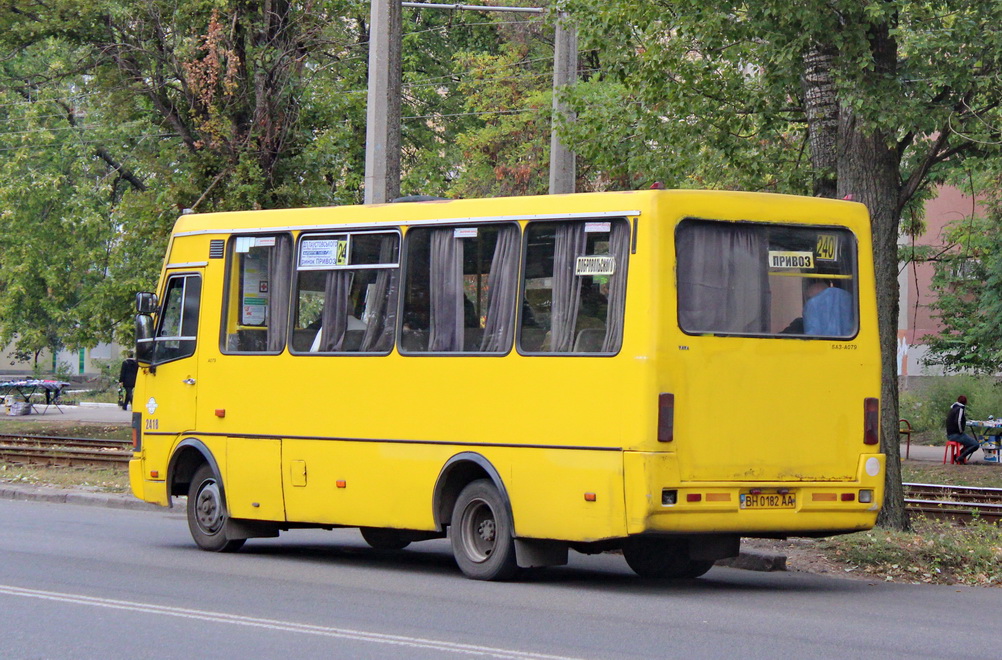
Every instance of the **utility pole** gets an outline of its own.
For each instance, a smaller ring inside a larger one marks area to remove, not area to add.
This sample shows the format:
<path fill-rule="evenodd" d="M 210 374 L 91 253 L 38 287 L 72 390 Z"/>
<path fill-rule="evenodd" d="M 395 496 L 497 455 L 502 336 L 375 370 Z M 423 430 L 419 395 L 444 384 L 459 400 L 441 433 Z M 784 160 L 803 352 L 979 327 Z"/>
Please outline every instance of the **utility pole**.
<path fill-rule="evenodd" d="M 366 152 L 365 159 L 364 200 L 366 204 L 388 202 L 400 195 L 400 156 L 402 7 L 493 12 L 545 13 L 545 9 L 533 7 L 510 7 L 412 2 L 397 0 L 371 0 Z M 557 98 L 564 87 L 574 84 L 577 77 L 577 34 L 566 13 L 561 12 L 556 24 L 549 192 L 553 194 L 575 193 L 576 155 L 560 141 L 556 133 L 557 115 L 573 121 L 573 112 Z"/>
<path fill-rule="evenodd" d="M 366 144 L 364 190 L 364 203 L 369 204 L 386 203 L 400 195 L 400 152 L 402 12 L 401 0 L 371 0 L 369 64 L 368 79 Z"/>
<path fill-rule="evenodd" d="M 562 143 L 557 134 L 556 128 L 559 115 L 565 117 L 567 121 L 574 121 L 573 113 L 567 105 L 560 101 L 559 97 L 564 88 L 575 83 L 577 76 L 577 61 L 578 53 L 576 28 L 572 25 L 566 13 L 561 12 L 556 23 L 553 89 L 549 189 L 550 194 L 575 193 L 576 169 L 576 155 Z"/>

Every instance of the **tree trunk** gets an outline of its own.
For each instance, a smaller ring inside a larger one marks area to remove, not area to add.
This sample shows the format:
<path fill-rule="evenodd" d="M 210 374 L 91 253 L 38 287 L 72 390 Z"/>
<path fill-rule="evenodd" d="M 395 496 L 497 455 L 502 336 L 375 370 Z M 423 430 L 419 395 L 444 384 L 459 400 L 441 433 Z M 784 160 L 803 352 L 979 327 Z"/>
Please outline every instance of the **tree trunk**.
<path fill-rule="evenodd" d="M 865 128 L 849 108 L 841 107 L 839 124 L 838 195 L 843 196 L 851 194 L 855 200 L 866 205 L 869 210 L 873 235 L 882 374 L 881 397 L 881 447 L 886 456 L 885 501 L 877 522 L 883 526 L 895 529 L 909 529 L 909 519 L 904 507 L 898 427 L 898 387 L 896 357 L 899 302 L 897 248 L 899 218 L 896 212 L 900 184 L 898 155 L 887 136 L 878 130 Z"/>
<path fill-rule="evenodd" d="M 838 101 L 834 70 L 837 52 L 832 45 L 814 43 L 803 56 L 804 68 L 802 83 L 804 98 L 804 108 L 808 122 L 808 139 L 813 178 L 813 192 L 814 196 L 834 198 L 837 194 L 837 169 Z"/>

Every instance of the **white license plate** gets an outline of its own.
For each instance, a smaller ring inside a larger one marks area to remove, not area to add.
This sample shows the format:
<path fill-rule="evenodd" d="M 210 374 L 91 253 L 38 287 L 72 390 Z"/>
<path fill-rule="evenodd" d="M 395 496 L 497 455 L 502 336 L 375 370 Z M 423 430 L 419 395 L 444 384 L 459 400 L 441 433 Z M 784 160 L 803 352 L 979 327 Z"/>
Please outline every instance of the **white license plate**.
<path fill-rule="evenodd" d="M 796 498 L 795 494 L 789 493 L 784 494 L 776 493 L 740 493 L 740 507 L 748 509 L 786 509 L 795 508 L 796 504 Z"/>

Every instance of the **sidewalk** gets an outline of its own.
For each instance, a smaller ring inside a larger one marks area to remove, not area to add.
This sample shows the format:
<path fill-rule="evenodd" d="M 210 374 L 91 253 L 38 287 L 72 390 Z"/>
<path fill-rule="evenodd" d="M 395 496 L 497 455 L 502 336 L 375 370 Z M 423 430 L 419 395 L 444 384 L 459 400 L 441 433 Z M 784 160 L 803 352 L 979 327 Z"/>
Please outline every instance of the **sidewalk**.
<path fill-rule="evenodd" d="M 912 444 L 909 450 L 906 443 L 900 444 L 900 454 L 902 461 L 908 460 L 912 461 L 925 462 L 943 463 L 945 448 L 944 446 L 935 446 Z M 983 452 L 979 449 L 971 457 L 967 464 L 970 465 L 998 465 L 998 463 L 985 461 Z"/>
<path fill-rule="evenodd" d="M 34 403 L 32 414 L 20 416 L 12 416 L 2 415 L 3 410 L 0 406 L 0 415 L 1 419 L 16 420 L 22 422 L 78 421 L 82 422 L 131 425 L 132 412 L 123 410 L 115 403 L 83 403 L 79 405 L 51 405 L 46 408 L 44 403 Z"/>

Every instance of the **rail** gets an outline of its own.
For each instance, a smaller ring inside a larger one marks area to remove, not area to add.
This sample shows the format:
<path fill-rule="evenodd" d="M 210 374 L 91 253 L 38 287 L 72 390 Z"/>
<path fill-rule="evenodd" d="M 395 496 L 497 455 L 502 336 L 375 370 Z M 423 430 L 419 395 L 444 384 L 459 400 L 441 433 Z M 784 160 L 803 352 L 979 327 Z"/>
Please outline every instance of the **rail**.
<path fill-rule="evenodd" d="M 997 524 L 1002 518 L 1002 488 L 988 488 L 937 484 L 903 483 L 907 511 L 923 514 L 927 516 L 959 521 L 969 521 L 976 518 Z"/>
<path fill-rule="evenodd" d="M 38 465 L 65 466 L 94 466 L 125 465 L 132 456 L 131 442 L 126 440 L 2 434 L 0 438 L 0 461 Z"/>

